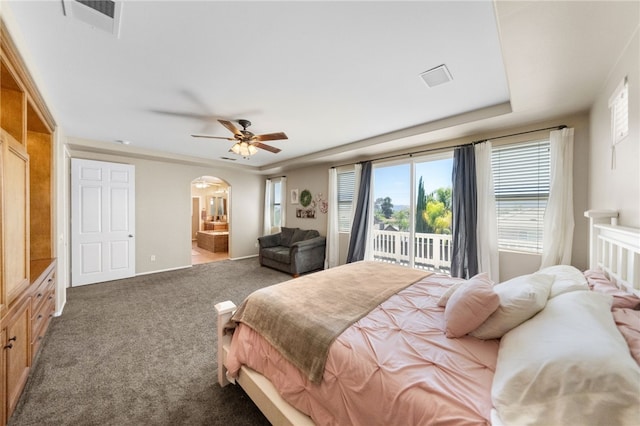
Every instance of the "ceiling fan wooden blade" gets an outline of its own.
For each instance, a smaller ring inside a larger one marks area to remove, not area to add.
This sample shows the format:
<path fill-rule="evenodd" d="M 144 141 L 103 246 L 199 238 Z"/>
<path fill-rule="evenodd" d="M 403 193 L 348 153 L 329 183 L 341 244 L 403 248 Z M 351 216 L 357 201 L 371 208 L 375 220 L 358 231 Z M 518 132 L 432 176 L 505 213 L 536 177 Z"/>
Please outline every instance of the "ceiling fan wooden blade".
<path fill-rule="evenodd" d="M 231 122 L 226 120 L 223 120 L 219 119 L 218 121 L 226 128 L 230 131 L 235 135 L 242 136 L 242 133 L 240 133 L 239 129 L 237 129 L 235 125 Z"/>
<path fill-rule="evenodd" d="M 283 132 L 279 132 L 275 133 L 265 134 L 255 136 L 254 140 L 260 141 L 264 141 L 279 140 L 288 139 L 287 135 Z"/>
<path fill-rule="evenodd" d="M 281 151 L 281 149 L 268 145 L 259 142 L 255 142 L 254 141 L 253 146 L 269 151 L 273 153 L 277 153 Z"/>
<path fill-rule="evenodd" d="M 201 138 L 220 139 L 233 141 L 235 140 L 234 138 L 224 137 L 211 136 L 207 135 L 201 135 L 193 134 L 191 135 L 192 137 Z"/>

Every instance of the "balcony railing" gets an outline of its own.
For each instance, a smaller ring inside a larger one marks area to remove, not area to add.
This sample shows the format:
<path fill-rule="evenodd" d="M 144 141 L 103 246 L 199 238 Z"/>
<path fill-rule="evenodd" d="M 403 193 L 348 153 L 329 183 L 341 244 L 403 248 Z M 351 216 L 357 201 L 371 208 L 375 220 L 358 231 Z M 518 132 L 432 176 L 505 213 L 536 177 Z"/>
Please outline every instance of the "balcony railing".
<path fill-rule="evenodd" d="M 424 269 L 446 273 L 450 273 L 451 257 L 451 235 L 443 234 L 432 234 L 416 233 L 413 243 L 414 245 L 414 268 Z M 409 232 L 374 230 L 372 231 L 373 243 L 373 258 L 378 261 L 394 263 L 405 265 L 409 265 L 409 252 L 410 236 Z"/>

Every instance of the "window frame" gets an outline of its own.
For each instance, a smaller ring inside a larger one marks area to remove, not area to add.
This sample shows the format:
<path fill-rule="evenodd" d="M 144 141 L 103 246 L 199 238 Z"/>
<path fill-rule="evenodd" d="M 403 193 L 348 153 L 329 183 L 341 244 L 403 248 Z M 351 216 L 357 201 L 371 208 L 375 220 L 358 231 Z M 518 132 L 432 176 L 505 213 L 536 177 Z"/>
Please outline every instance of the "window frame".
<path fill-rule="evenodd" d="M 492 147 L 491 158 L 494 183 L 495 211 L 498 235 L 498 251 L 507 251 L 538 255 L 542 253 L 543 245 L 544 215 L 549 198 L 551 173 L 550 166 L 550 139 L 546 138 L 497 144 Z M 534 156 L 538 157 L 535 163 L 530 162 Z M 535 221 L 535 226 L 529 226 Z"/>
<path fill-rule="evenodd" d="M 356 191 L 355 184 L 355 169 L 351 168 L 352 169 L 338 170 L 336 173 L 336 189 L 338 218 L 338 233 L 350 233 L 353 221 L 353 214 L 355 195 Z M 340 187 L 347 186 L 344 191 Z M 349 189 L 351 190 L 349 194 Z"/>
<path fill-rule="evenodd" d="M 284 226 L 282 212 L 285 205 L 283 202 L 284 195 L 283 194 L 283 190 L 284 190 L 282 178 L 271 178 L 270 210 L 271 215 L 270 216 L 272 229 L 276 227 L 280 229 Z M 276 223 L 276 206 L 279 207 L 279 216 L 278 214 L 279 223 Z M 279 187 L 280 197 L 276 197 L 277 191 Z"/>
<path fill-rule="evenodd" d="M 616 88 L 609 100 L 608 106 L 611 111 L 611 130 L 612 144 L 615 145 L 628 136 L 629 132 L 629 112 L 628 99 L 629 95 L 628 90 L 628 80 L 626 76 Z"/>

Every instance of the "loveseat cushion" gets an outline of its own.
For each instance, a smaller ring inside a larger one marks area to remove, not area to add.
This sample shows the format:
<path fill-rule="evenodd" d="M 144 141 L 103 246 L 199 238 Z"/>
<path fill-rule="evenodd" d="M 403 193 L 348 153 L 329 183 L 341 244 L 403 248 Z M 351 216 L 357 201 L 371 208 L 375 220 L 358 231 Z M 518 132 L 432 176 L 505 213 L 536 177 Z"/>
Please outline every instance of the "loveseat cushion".
<path fill-rule="evenodd" d="M 271 259 L 278 262 L 286 264 L 291 264 L 290 251 L 289 247 L 279 246 L 275 247 L 265 248 L 261 250 L 261 255 L 265 258 Z"/>
<path fill-rule="evenodd" d="M 309 239 L 308 235 L 310 231 L 299 229 L 295 229 L 295 230 L 291 239 L 290 245 L 292 245 L 297 242 Z"/>
<path fill-rule="evenodd" d="M 285 247 L 289 247 L 292 243 L 292 239 L 296 230 L 298 230 L 298 228 L 292 228 L 282 227 L 281 232 L 281 239 L 280 244 Z"/>
<path fill-rule="evenodd" d="M 307 230 L 305 240 L 313 238 L 320 236 L 319 232 L 317 230 L 313 229 L 311 230 Z"/>

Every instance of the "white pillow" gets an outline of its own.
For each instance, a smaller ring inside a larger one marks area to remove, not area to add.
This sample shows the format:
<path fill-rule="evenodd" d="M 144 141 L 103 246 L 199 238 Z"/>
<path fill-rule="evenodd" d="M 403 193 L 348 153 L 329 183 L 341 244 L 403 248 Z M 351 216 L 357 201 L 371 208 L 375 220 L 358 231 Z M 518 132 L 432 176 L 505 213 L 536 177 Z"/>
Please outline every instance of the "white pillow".
<path fill-rule="evenodd" d="M 631 357 L 628 347 L 616 326 L 610 311 L 612 296 L 586 291 L 575 291 L 563 294 L 548 301 L 544 309 L 531 319 L 505 334 L 501 340 L 495 374 L 492 386 L 492 401 L 502 422 L 506 425 L 525 425 L 529 424 L 552 425 L 602 425 L 606 424 L 627 425 L 637 425 L 640 413 L 640 368 Z"/>
<path fill-rule="evenodd" d="M 505 333 L 532 317 L 545 307 L 555 276 L 539 273 L 517 277 L 494 286 L 493 288 L 500 298 L 500 304 L 496 311 L 489 316 L 487 320 L 469 334 L 480 339 L 493 339 L 502 337 Z"/>
<path fill-rule="evenodd" d="M 556 265 L 541 269 L 537 272 L 556 276 L 553 284 L 549 298 L 553 298 L 560 294 L 572 291 L 576 291 L 589 290 L 587 280 L 583 273 L 572 265 Z"/>

